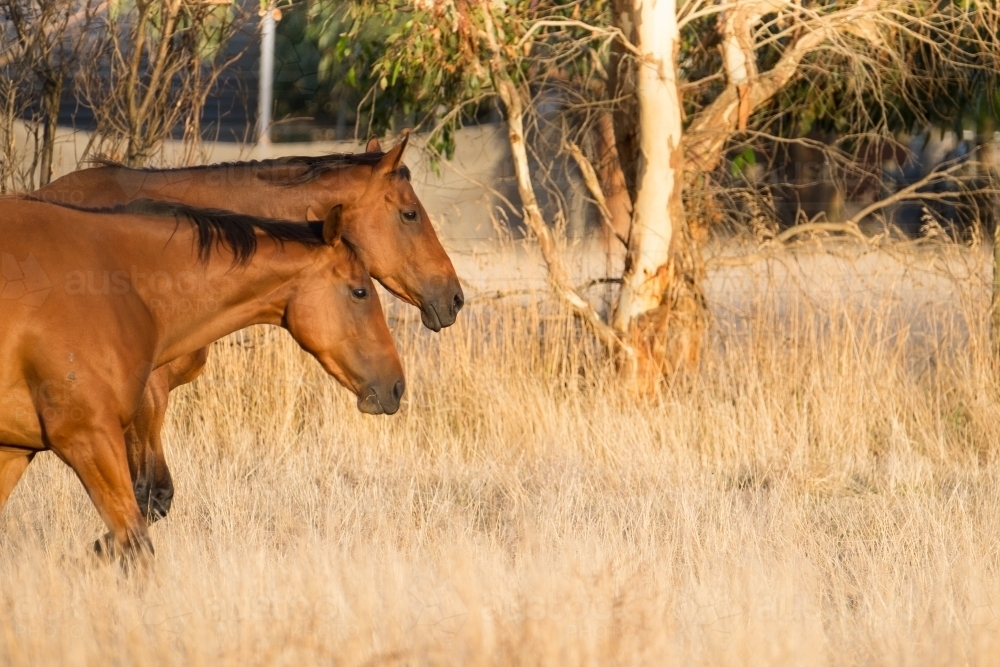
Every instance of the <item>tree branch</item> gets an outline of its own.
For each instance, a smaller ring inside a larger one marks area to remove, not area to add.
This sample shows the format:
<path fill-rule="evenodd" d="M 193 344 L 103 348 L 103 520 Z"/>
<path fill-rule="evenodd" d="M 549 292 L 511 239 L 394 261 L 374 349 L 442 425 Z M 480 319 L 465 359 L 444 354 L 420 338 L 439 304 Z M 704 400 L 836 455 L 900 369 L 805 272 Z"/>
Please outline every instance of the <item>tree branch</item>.
<path fill-rule="evenodd" d="M 613 216 L 608 206 L 607 201 L 595 170 L 580 148 L 574 142 L 566 142 L 563 147 L 573 158 L 581 172 L 584 182 L 594 199 L 601 215 L 602 224 L 606 226 L 607 230 L 627 248 L 627 239 L 617 232 L 613 224 Z"/>
<path fill-rule="evenodd" d="M 826 41 L 841 32 L 866 35 L 877 34 L 871 14 L 877 12 L 878 0 L 861 0 L 852 6 L 826 15 L 815 14 L 797 23 L 802 35 L 787 48 L 775 67 L 760 75 L 755 70 L 757 44 L 752 41 L 754 25 L 766 11 L 775 11 L 781 6 L 792 6 L 801 18 L 804 11 L 801 6 L 779 1 L 766 0 L 746 5 L 731 13 L 725 25 L 727 44 L 723 51 L 729 86 L 697 115 L 686 133 L 683 148 L 691 170 L 701 172 L 712 171 L 721 159 L 722 148 L 729 137 L 740 125 L 740 121 L 765 104 L 795 76 L 803 59 Z M 741 114 L 741 89 L 745 101 Z"/>
<path fill-rule="evenodd" d="M 919 195 L 919 189 L 938 181 L 943 180 L 952 173 L 964 167 L 964 162 L 956 162 L 943 169 L 936 169 L 925 177 L 881 200 L 874 202 L 860 211 L 847 222 L 856 225 L 867 216 L 913 195 Z M 918 196 L 919 199 L 940 199 L 941 197 L 938 193 L 930 194 L 926 193 L 922 196 Z"/>
<path fill-rule="evenodd" d="M 787 229 L 776 236 L 773 241 L 774 243 L 783 244 L 793 238 L 800 235 L 811 232 L 838 232 L 847 234 L 855 237 L 866 243 L 870 240 L 860 231 L 856 222 L 850 221 L 845 223 L 825 222 L 810 222 L 797 225 Z"/>
<path fill-rule="evenodd" d="M 572 27 L 590 31 L 595 37 L 602 36 L 608 36 L 618 40 L 624 48 L 640 58 L 641 53 L 626 37 L 619 28 L 614 27 L 600 28 L 578 20 L 566 19 L 547 19 L 535 21 L 516 44 L 516 50 L 521 51 L 525 45 L 538 30 L 544 27 Z"/>
<path fill-rule="evenodd" d="M 524 111 L 520 93 L 506 70 L 501 50 L 497 42 L 495 28 L 488 3 L 484 2 L 481 7 L 486 25 L 486 39 L 492 51 L 490 66 L 496 88 L 507 110 L 508 134 L 523 211 L 523 219 L 538 241 L 539 247 L 548 270 L 548 278 L 555 292 L 609 349 L 622 352 L 630 361 L 635 359 L 635 351 L 630 345 L 620 338 L 615 330 L 607 324 L 590 303 L 579 293 L 570 280 L 570 274 L 564 264 L 551 231 L 545 222 L 532 185 L 523 124 Z"/>

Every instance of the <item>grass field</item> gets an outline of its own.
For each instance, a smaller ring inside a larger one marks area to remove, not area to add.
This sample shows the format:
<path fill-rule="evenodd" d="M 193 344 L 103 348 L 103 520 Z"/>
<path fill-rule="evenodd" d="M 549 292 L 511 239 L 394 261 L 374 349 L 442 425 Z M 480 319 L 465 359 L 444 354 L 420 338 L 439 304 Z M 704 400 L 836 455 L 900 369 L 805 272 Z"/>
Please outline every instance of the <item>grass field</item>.
<path fill-rule="evenodd" d="M 456 326 L 438 335 L 420 329 L 414 311 L 390 308 L 408 376 L 408 399 L 394 418 L 370 418 L 280 331 L 262 329 L 216 344 L 207 376 L 175 395 L 166 435 L 178 493 L 171 516 L 151 529 L 157 551 L 154 569 L 145 579 L 92 563 L 85 550 L 103 528 L 76 478 L 49 453 L 37 458 L 0 517 L 0 664 L 297 665 L 995 665 L 1000 654 L 1000 465 L 996 454 L 1000 423 L 996 369 L 989 360 L 985 253 L 966 251 L 946 260 L 932 254 L 901 264 L 886 256 L 802 257 L 713 273 L 708 292 L 714 315 L 710 344 L 700 373 L 645 399 L 632 395 L 569 318 L 549 302 L 475 298 Z"/>

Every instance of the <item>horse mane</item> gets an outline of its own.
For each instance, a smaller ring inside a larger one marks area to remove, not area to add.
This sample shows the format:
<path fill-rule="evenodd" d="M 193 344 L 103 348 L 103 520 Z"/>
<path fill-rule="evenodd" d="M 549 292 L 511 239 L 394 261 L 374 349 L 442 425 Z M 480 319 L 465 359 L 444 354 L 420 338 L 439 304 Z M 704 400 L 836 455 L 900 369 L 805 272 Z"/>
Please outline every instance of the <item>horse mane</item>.
<path fill-rule="evenodd" d="M 131 167 L 105 156 L 95 156 L 88 161 L 98 166 L 140 171 L 146 173 L 166 173 L 184 171 L 203 171 L 215 169 L 238 168 L 253 168 L 258 170 L 258 178 L 265 178 L 259 170 L 270 170 L 284 168 L 302 168 L 301 173 L 290 176 L 276 177 L 272 175 L 266 176 L 267 180 L 276 184 L 286 186 L 302 185 L 313 181 L 326 172 L 358 166 L 366 166 L 373 167 L 379 163 L 386 153 L 379 151 L 362 153 L 336 153 L 320 156 L 295 156 L 249 161 L 232 161 L 184 167 L 158 168 L 152 167 Z M 399 178 L 411 181 L 411 172 L 404 164 L 386 175 L 389 179 Z"/>
<path fill-rule="evenodd" d="M 208 262 L 214 248 L 227 247 L 233 252 L 233 265 L 246 266 L 258 249 L 257 231 L 282 244 L 289 242 L 299 243 L 308 247 L 319 247 L 325 245 L 321 223 L 307 223 L 256 217 L 225 210 L 194 207 L 181 203 L 147 199 L 139 199 L 132 202 L 111 207 L 88 207 L 62 203 L 50 202 L 62 207 L 89 213 L 120 215 L 126 214 L 174 218 L 178 225 L 183 217 L 196 229 L 199 260 Z M 345 245 L 353 252 L 351 245 L 344 239 Z"/>

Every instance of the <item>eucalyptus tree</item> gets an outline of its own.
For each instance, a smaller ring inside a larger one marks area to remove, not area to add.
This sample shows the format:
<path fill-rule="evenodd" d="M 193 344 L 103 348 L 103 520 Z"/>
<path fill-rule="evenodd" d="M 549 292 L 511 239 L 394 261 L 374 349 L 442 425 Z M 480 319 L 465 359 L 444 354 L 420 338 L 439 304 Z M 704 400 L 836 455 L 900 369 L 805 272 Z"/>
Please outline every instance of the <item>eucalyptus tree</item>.
<path fill-rule="evenodd" d="M 662 371 L 698 361 L 707 311 L 701 292 L 703 271 L 696 227 L 688 215 L 684 193 L 720 167 L 730 146 L 749 136 L 767 136 L 791 113 L 827 113 L 853 136 L 890 138 L 903 122 L 919 123 L 932 117 L 921 101 L 997 65 L 997 12 L 991 3 L 908 0 L 739 1 L 689 0 L 414 0 L 408 3 L 358 1 L 338 5 L 343 26 L 331 43 L 330 61 L 348 62 L 353 42 L 373 24 L 379 25 L 384 43 L 364 69 L 372 103 L 378 95 L 410 114 L 418 113 L 432 130 L 432 143 L 446 149 L 457 124 L 487 103 L 501 101 L 525 223 L 537 238 L 555 291 L 589 326 L 596 335 L 630 362 L 625 367 Z M 610 201 L 603 189 L 616 182 L 627 195 L 626 206 L 602 206 L 602 214 L 628 243 L 618 303 L 609 317 L 602 316 L 574 286 L 535 193 L 537 183 L 530 167 L 526 125 L 530 121 L 534 96 L 541 86 L 558 86 L 581 108 L 599 112 L 574 116 L 597 135 L 588 156 L 575 145 L 572 128 L 565 147 L 575 156 L 599 206 Z M 862 213 L 870 214 L 886 204 L 876 202 Z"/>

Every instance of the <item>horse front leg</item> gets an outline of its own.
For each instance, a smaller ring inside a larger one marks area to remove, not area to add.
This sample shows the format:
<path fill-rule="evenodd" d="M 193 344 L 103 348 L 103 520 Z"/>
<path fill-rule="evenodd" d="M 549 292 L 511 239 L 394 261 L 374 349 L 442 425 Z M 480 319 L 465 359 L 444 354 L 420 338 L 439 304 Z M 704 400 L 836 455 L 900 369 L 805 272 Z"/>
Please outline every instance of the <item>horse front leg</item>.
<path fill-rule="evenodd" d="M 129 465 L 134 491 L 141 511 L 150 524 L 166 516 L 171 506 L 174 493 L 172 478 L 166 461 L 161 434 L 169 402 L 169 391 L 192 381 L 199 376 L 207 362 L 208 352 L 207 347 L 181 357 L 154 370 L 147 380 L 139 408 L 130 426 L 125 433 Z"/>
<path fill-rule="evenodd" d="M 150 524 L 166 516 L 170 508 L 174 492 L 174 487 L 163 449 L 161 435 L 169 400 L 169 369 L 165 366 L 156 369 L 150 376 L 143 393 L 140 405 L 131 425 L 125 430 L 126 451 L 134 492 L 140 511 Z"/>
<path fill-rule="evenodd" d="M 88 411 L 85 405 L 68 417 L 58 410 L 49 418 L 44 410 L 41 415 L 49 447 L 76 473 L 110 532 L 106 538 L 97 542 L 94 547 L 98 554 L 119 558 L 125 564 L 144 560 L 154 553 L 145 520 L 139 509 L 132 487 L 123 431 L 118 416 Z"/>

